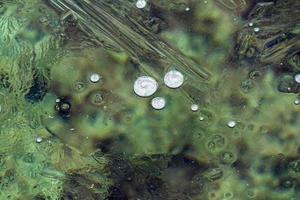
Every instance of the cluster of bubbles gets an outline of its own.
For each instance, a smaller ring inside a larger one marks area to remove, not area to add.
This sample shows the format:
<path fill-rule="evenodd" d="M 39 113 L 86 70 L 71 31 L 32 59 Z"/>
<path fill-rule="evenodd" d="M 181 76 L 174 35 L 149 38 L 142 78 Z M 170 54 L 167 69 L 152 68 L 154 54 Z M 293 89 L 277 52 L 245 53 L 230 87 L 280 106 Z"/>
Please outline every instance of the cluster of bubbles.
<path fill-rule="evenodd" d="M 152 77 L 148 76 L 140 76 L 135 80 L 133 89 L 134 89 L 135 94 L 141 97 L 149 97 L 151 96 L 158 90 L 159 86 L 158 82 Z M 165 74 L 164 79 L 164 84 L 169 88 L 174 89 L 178 88 L 182 86 L 184 82 L 184 75 L 180 72 L 176 70 L 170 70 Z M 166 105 L 166 101 L 165 98 L 161 97 L 154 97 L 151 101 L 151 105 L 154 109 L 159 110 L 163 109 Z M 198 106 L 193 104 L 191 108 L 194 112 L 198 110 Z"/>
<path fill-rule="evenodd" d="M 153 95 L 158 89 L 159 85 L 156 80 L 152 77 L 148 76 L 139 76 L 134 83 L 134 87 L 133 87 L 135 94 L 136 94 L 141 97 L 149 97 Z M 180 72 L 176 70 L 170 70 L 165 74 L 164 79 L 164 83 L 168 88 L 175 89 L 179 88 L 183 85 L 184 81 L 184 75 Z M 161 97 L 154 97 L 151 101 L 151 105 L 154 109 L 159 110 L 163 109 L 166 105 L 166 101 L 165 98 Z M 196 103 L 191 105 L 191 110 L 194 112 L 198 111 L 199 107 Z"/>
<path fill-rule="evenodd" d="M 254 27 L 253 30 L 256 34 L 257 33 L 260 31 L 260 28 L 258 27 Z M 253 22 L 249 22 L 248 25 L 249 27 L 253 27 L 254 25 L 254 23 Z"/>
<path fill-rule="evenodd" d="M 63 98 L 57 98 L 55 101 L 56 105 L 55 106 L 56 111 L 64 118 L 66 118 L 70 117 L 71 105 L 71 104 L 67 99 Z M 97 106 L 102 105 L 103 101 L 103 97 L 101 93 L 99 92 L 95 92 L 89 96 L 89 99 L 92 104 Z M 100 83 L 102 82 L 102 78 L 99 74 L 95 73 L 91 73 L 89 77 L 89 81 L 93 84 Z M 86 88 L 86 84 L 83 82 L 79 81 L 75 83 L 73 90 L 76 92 L 83 92 Z M 43 139 L 42 137 L 38 136 L 35 138 L 36 143 L 42 143 Z M 71 131 L 72 131 L 76 130 L 72 128 Z"/>

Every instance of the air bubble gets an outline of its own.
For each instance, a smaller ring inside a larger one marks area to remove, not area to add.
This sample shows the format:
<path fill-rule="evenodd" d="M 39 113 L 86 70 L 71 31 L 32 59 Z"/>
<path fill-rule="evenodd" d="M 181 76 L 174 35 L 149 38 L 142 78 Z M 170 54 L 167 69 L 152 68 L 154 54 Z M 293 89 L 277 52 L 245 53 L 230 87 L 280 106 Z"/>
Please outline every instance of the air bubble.
<path fill-rule="evenodd" d="M 42 137 L 37 137 L 36 140 L 37 143 L 41 143 L 42 141 Z"/>
<path fill-rule="evenodd" d="M 71 108 L 71 104 L 65 99 L 56 99 L 56 103 L 55 108 L 62 117 L 70 117 Z"/>
<path fill-rule="evenodd" d="M 76 92 L 81 92 L 85 90 L 85 84 L 82 82 L 76 82 L 74 86 L 75 93 Z"/>
<path fill-rule="evenodd" d="M 194 112 L 198 111 L 199 107 L 197 104 L 192 104 L 191 106 L 191 110 Z"/>
<path fill-rule="evenodd" d="M 104 103 L 103 99 L 103 95 L 102 97 L 101 93 L 97 92 L 92 94 L 91 94 L 90 98 L 90 102 L 94 105 L 98 106 L 103 104 Z"/>
<path fill-rule="evenodd" d="M 65 112 L 69 111 L 71 107 L 69 103 L 63 103 L 62 105 L 61 103 L 60 110 Z"/>
<path fill-rule="evenodd" d="M 236 126 L 236 121 L 230 120 L 232 121 L 230 121 L 227 123 L 228 127 L 233 128 Z"/>
<path fill-rule="evenodd" d="M 140 9 L 145 8 L 147 4 L 147 1 L 145 0 L 138 0 L 136 3 L 136 7 Z"/>
<path fill-rule="evenodd" d="M 260 30 L 260 28 L 258 27 L 256 27 L 253 29 L 255 33 L 258 33 Z"/>
<path fill-rule="evenodd" d="M 298 75 L 295 75 L 294 80 L 298 83 L 300 83 L 300 74 L 296 74 Z"/>
<path fill-rule="evenodd" d="M 100 81 L 101 77 L 99 74 L 94 73 L 94 75 L 93 73 L 90 77 L 90 81 L 94 83 L 96 83 Z"/>
<path fill-rule="evenodd" d="M 234 161 L 234 157 L 233 153 L 229 152 L 222 152 L 220 155 L 220 159 L 221 163 L 226 164 L 230 164 Z"/>
<path fill-rule="evenodd" d="M 134 92 L 139 96 L 144 97 L 148 97 L 152 95 L 156 92 L 158 88 L 158 84 L 155 79 L 149 76 L 141 76 L 135 81 L 134 86 Z"/>
<path fill-rule="evenodd" d="M 164 98 L 160 97 L 156 97 L 152 99 L 151 102 L 152 107 L 157 110 L 160 110 L 164 108 L 166 104 L 166 100 Z"/>
<path fill-rule="evenodd" d="M 184 77 L 182 73 L 176 70 L 172 70 L 168 72 L 167 72 L 164 77 L 164 82 L 167 87 L 172 88 L 178 88 L 182 85 L 184 81 Z"/>

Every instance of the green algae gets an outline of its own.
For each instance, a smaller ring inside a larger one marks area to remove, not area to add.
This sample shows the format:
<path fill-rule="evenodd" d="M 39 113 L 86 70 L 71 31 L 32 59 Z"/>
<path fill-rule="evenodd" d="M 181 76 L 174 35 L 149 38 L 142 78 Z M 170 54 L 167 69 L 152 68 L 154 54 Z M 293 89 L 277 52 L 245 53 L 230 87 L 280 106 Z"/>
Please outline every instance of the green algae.
<path fill-rule="evenodd" d="M 285 40 L 273 50 L 262 49 L 258 40 L 265 44 L 276 37 L 263 38 L 271 29 L 264 28 L 260 34 L 249 34 L 248 20 L 263 18 L 261 14 L 249 14 L 248 18 L 241 16 L 245 9 L 246 1 L 211 1 L 207 3 L 194 1 L 149 1 L 145 11 L 135 10 L 134 2 L 109 4 L 93 1 L 98 9 L 111 10 L 111 15 L 125 24 L 113 21 L 114 25 L 103 30 L 92 26 L 91 33 L 84 13 L 74 12 L 75 20 L 66 13 L 59 13 L 48 4 L 41 1 L 14 1 L 1 3 L 0 30 L 1 55 L 0 60 L 0 199 L 187 199 L 296 199 L 299 195 L 299 105 L 294 103 L 297 96 L 291 92 L 289 80 L 295 85 L 292 91 L 299 94 L 299 86 L 291 79 L 298 69 L 298 36 Z M 146 74 L 151 75 L 157 79 L 160 87 L 156 95 L 165 97 L 168 105 L 162 111 L 154 110 L 150 105 L 151 99 L 137 97 L 132 89 L 135 78 Z M 188 75 L 183 86 L 175 91 L 163 85 L 163 73 L 170 69 L 180 67 L 176 56 L 191 68 L 182 72 L 190 73 L 190 69 L 202 72 L 202 78 L 192 73 Z M 152 30 L 145 21 L 152 17 L 158 23 L 159 29 Z M 93 73 L 101 74 L 101 81 L 93 84 L 88 77 Z M 198 112 L 192 112 L 190 106 L 195 103 L 200 106 Z M 162 58 L 155 57 L 158 48 L 165 54 Z M 297 26 L 290 24 L 288 29 L 297 34 Z M 283 3 L 274 8 L 286 13 Z M 85 9 L 92 9 L 87 1 L 83 0 Z M 124 21 L 127 12 L 131 14 L 128 22 Z M 126 30 L 123 35 L 114 34 L 119 30 Z M 228 122 L 233 121 L 237 124 L 229 128 Z M 139 32 L 132 28 L 132 24 L 137 24 Z M 207 72 L 210 80 L 202 79 Z M 283 78 L 288 73 L 289 81 Z M 190 11 L 184 10 L 189 5 Z M 102 19 L 98 14 L 95 19 Z M 80 16 L 85 19 L 77 21 Z M 65 103 L 71 107 L 64 108 Z M 279 90 L 281 82 L 283 90 Z M 160 41 L 169 46 L 161 45 Z"/>

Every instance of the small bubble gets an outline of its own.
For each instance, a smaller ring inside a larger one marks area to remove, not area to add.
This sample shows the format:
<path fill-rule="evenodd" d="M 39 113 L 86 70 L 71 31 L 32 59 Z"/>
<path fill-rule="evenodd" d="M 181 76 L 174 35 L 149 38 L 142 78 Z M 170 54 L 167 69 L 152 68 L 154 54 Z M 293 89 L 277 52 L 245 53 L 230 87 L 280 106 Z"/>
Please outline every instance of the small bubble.
<path fill-rule="evenodd" d="M 74 87 L 75 92 L 80 92 L 84 91 L 85 87 L 85 84 L 82 82 L 76 82 L 74 86 Z"/>
<path fill-rule="evenodd" d="M 90 76 L 90 81 L 94 83 L 96 83 L 100 81 L 101 76 L 98 74 L 95 73 Z"/>
<path fill-rule="evenodd" d="M 220 155 L 220 159 L 221 163 L 226 164 L 230 164 L 234 161 L 234 157 L 233 153 L 229 152 L 222 152 Z"/>
<path fill-rule="evenodd" d="M 71 107 L 71 105 L 67 100 L 63 99 L 59 99 L 61 100 L 57 101 L 57 104 L 56 102 L 55 108 L 61 116 L 66 117 L 70 117 Z"/>
<path fill-rule="evenodd" d="M 294 80 L 298 83 L 300 83 L 300 74 L 296 74 L 294 78 Z"/>
<path fill-rule="evenodd" d="M 190 9 L 191 8 L 187 7 L 186 6 L 185 11 L 190 11 Z"/>
<path fill-rule="evenodd" d="M 134 84 L 134 92 L 139 96 L 144 97 L 148 97 L 152 95 L 156 92 L 158 88 L 158 84 L 155 79 L 149 76 L 142 76 L 138 78 L 137 79 Z"/>
<path fill-rule="evenodd" d="M 202 117 L 201 115 L 199 118 L 200 121 L 203 121 L 204 119 L 203 115 Z"/>
<path fill-rule="evenodd" d="M 167 72 L 164 77 L 164 82 L 167 87 L 172 88 L 178 88 L 182 85 L 184 81 L 184 77 L 182 73 L 176 70 L 172 70 L 168 72 Z"/>
<path fill-rule="evenodd" d="M 102 97 L 101 93 L 97 92 L 95 93 L 93 93 L 90 97 L 90 102 L 94 105 L 98 106 L 103 104 L 104 103 L 103 99 L 103 95 Z"/>
<path fill-rule="evenodd" d="M 71 107 L 69 103 L 65 102 L 66 103 L 62 103 L 60 107 L 61 112 L 62 111 L 66 111 L 66 112 L 70 110 Z"/>
<path fill-rule="evenodd" d="M 146 0 L 138 0 L 136 3 L 136 7 L 140 9 L 144 8 L 145 6 L 146 8 L 147 2 Z"/>
<path fill-rule="evenodd" d="M 194 112 L 198 111 L 199 107 L 197 104 L 192 104 L 191 106 L 191 110 Z"/>
<path fill-rule="evenodd" d="M 236 126 L 236 121 L 230 120 L 232 121 L 230 121 L 227 123 L 228 127 L 233 128 Z"/>
<path fill-rule="evenodd" d="M 41 143 L 42 141 L 42 137 L 37 137 L 36 140 L 37 143 Z"/>
<path fill-rule="evenodd" d="M 295 99 L 294 102 L 295 105 L 299 105 L 300 103 L 300 99 Z"/>
<path fill-rule="evenodd" d="M 156 97 L 151 100 L 151 104 L 154 109 L 159 110 L 163 109 L 165 107 L 166 103 L 165 99 L 161 97 Z"/>
<path fill-rule="evenodd" d="M 255 33 L 259 32 L 260 30 L 260 28 L 258 27 L 256 27 L 253 29 Z"/>
<path fill-rule="evenodd" d="M 251 22 L 249 22 L 248 25 L 250 27 L 252 27 L 254 24 Z"/>

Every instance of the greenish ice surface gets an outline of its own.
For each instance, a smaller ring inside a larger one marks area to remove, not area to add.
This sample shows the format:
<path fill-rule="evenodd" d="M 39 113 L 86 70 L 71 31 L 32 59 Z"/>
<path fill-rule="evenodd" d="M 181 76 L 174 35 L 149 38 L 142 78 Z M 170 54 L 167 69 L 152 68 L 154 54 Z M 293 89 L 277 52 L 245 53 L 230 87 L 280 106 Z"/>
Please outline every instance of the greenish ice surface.
<path fill-rule="evenodd" d="M 300 200 L 300 1 L 296 0 L 0 0 L 0 200 Z"/>

